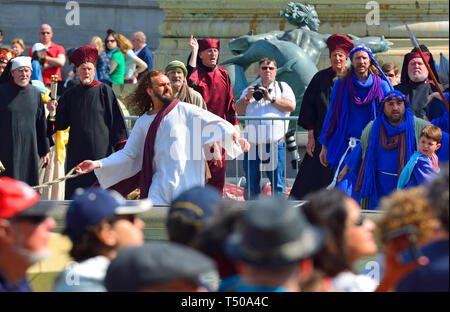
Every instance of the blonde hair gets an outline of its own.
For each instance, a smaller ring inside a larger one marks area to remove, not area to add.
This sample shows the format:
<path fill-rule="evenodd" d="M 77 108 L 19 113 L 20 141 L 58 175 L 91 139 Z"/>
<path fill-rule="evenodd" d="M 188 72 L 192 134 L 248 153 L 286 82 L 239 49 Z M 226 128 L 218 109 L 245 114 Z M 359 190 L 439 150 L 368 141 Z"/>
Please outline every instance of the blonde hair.
<path fill-rule="evenodd" d="M 99 36 L 95 36 L 91 38 L 90 43 L 92 46 L 92 43 L 96 44 L 98 51 L 99 56 L 101 52 L 104 48 L 103 47 L 103 43 L 102 39 Z"/>
<path fill-rule="evenodd" d="M 25 50 L 25 46 L 23 40 L 19 38 L 15 38 L 17 39 L 12 40 L 11 45 L 12 47 L 12 45 L 17 43 L 18 44 L 20 45 L 23 50 Z"/>
<path fill-rule="evenodd" d="M 426 193 L 424 187 L 417 187 L 398 191 L 393 193 L 388 197 L 383 198 L 380 203 L 385 215 L 377 224 L 377 230 L 380 240 L 389 232 L 408 225 L 415 225 L 417 228 L 417 242 L 422 243 L 426 242 L 433 237 L 432 236 L 435 229 L 438 224 L 437 220 L 426 198 Z"/>
<path fill-rule="evenodd" d="M 131 48 L 132 50 L 132 44 L 129 39 L 127 39 L 124 35 L 120 34 L 118 34 L 117 36 L 118 42 L 117 40 L 118 49 L 125 55 Z"/>

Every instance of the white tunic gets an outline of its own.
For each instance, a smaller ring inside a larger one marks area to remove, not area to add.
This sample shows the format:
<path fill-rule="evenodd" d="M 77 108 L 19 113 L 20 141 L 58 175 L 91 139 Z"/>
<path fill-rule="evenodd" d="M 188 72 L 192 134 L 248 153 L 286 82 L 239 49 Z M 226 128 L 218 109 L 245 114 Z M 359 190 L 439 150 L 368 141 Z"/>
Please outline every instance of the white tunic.
<path fill-rule="evenodd" d="M 180 102 L 163 119 L 157 131 L 154 147 L 153 166 L 153 176 L 149 191 L 149 197 L 155 205 L 165 205 L 170 204 L 172 200 L 182 192 L 194 186 L 205 185 L 205 157 L 202 146 L 216 142 L 220 142 L 230 157 L 235 158 L 243 153 L 241 147 L 234 143 L 232 139 L 232 134 L 237 132 L 236 128 L 225 120 L 209 112 L 191 104 Z M 112 154 L 108 157 L 100 160 L 102 167 L 95 169 L 95 173 L 102 188 L 108 188 L 120 181 L 133 176 L 142 169 L 144 145 L 148 130 L 156 115 L 145 114 L 136 121 L 125 147 L 121 150 Z"/>

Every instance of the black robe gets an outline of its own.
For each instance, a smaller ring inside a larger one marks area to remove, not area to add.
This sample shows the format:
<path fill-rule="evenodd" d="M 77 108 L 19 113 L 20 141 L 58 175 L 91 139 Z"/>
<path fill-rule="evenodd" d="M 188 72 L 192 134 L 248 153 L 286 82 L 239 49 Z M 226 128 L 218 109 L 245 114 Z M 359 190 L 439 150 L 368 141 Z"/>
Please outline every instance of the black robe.
<path fill-rule="evenodd" d="M 111 88 L 104 84 L 93 87 L 85 87 L 77 85 L 66 91 L 59 100 L 56 115 L 56 130 L 63 130 L 70 126 L 69 137 L 69 141 L 67 147 L 66 170 L 67 172 L 84 160 L 97 160 L 108 156 L 113 152 L 113 148 L 126 140 L 128 135 L 123 116 L 120 106 Z M 66 180 L 65 198 L 70 200 L 76 188 L 86 188 L 91 186 L 96 180 L 94 172 Z"/>
<path fill-rule="evenodd" d="M 408 81 L 395 86 L 394 88 L 402 92 L 403 94 L 408 95 L 410 102 L 410 109 L 416 117 L 423 119 L 426 115 L 425 105 L 427 101 L 428 96 L 432 93 L 437 91 L 437 89 L 433 83 L 415 83 Z"/>
<path fill-rule="evenodd" d="M 294 184 L 290 193 L 290 199 L 295 199 L 300 200 L 307 194 L 325 187 L 330 184 L 333 178 L 333 172 L 329 167 L 325 167 L 320 163 L 319 156 L 322 146 L 318 140 L 322 130 L 322 125 L 326 115 L 330 100 L 331 91 L 334 83 L 333 80 L 337 74 L 329 67 L 316 73 L 312 79 L 305 92 L 302 103 L 297 124 L 305 129 L 314 131 L 315 147 L 313 154 L 314 157 L 310 157 L 306 152 L 303 160 L 300 165 Z"/>
<path fill-rule="evenodd" d="M 0 159 L 7 170 L 0 175 L 7 176 L 25 182 L 30 185 L 34 186 L 39 184 L 39 158 L 45 156 L 49 151 L 49 143 L 46 134 L 46 124 L 44 104 L 39 90 L 31 85 L 24 88 L 19 87 L 12 82 L 0 84 Z"/>

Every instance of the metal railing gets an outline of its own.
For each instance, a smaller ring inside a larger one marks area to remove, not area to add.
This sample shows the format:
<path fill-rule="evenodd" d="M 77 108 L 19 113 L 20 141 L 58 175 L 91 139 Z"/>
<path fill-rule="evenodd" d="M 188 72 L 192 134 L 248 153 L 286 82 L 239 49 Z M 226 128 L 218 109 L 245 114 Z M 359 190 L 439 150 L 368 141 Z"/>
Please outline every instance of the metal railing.
<path fill-rule="evenodd" d="M 225 173 L 225 182 L 230 181 L 232 182 L 228 182 L 235 185 L 235 196 L 238 196 L 242 181 L 245 180 L 248 185 L 252 181 L 249 181 L 250 173 L 245 174 L 243 167 L 244 158 L 243 155 L 233 160 L 227 160 L 227 167 L 234 163 L 234 175 L 230 176 Z M 271 137 L 274 137 L 274 121 L 284 121 L 295 122 L 295 142 L 297 142 L 300 133 L 305 133 L 305 131 L 298 131 L 299 127 L 296 122 L 299 116 L 277 117 L 242 116 L 237 116 L 239 121 L 258 121 L 261 126 L 263 121 L 271 121 Z M 287 157 L 288 147 L 286 143 L 284 146 L 284 185 L 285 191 L 288 187 L 287 180 L 288 178 L 287 161 L 288 155 Z M 127 123 L 127 126 L 131 131 L 132 123 L 140 117 L 137 116 L 124 116 Z M 295 160 L 293 159 L 288 163 L 292 166 L 292 160 L 296 162 L 296 166 L 292 169 L 295 170 L 295 177 L 298 172 L 298 162 L 300 159 Z M 271 170 L 271 178 L 266 174 L 268 179 L 273 182 L 275 179 L 275 170 Z M 285 135 L 289 128 L 286 122 L 283 122 L 283 132 Z M 262 192 L 261 181 L 265 180 L 262 173 L 260 179 L 259 192 Z M 224 196 L 234 196 L 227 192 L 227 185 L 225 183 Z M 247 189 L 247 198 L 250 199 L 250 186 Z M 250 168 L 250 157 L 247 157 L 247 167 Z M 271 185 L 272 194 L 273 196 L 275 187 Z M 273 151 L 278 149 L 271 148 L 271 154 L 274 155 Z M 298 143 L 296 143 L 297 149 L 297 155 L 298 153 Z M 239 171 L 244 172 L 244 174 L 239 174 Z M 261 167 L 261 160 L 258 166 Z M 254 149 L 256 145 L 252 144 Z M 292 154 L 290 158 L 294 158 Z M 247 173 L 251 170 L 247 169 Z"/>

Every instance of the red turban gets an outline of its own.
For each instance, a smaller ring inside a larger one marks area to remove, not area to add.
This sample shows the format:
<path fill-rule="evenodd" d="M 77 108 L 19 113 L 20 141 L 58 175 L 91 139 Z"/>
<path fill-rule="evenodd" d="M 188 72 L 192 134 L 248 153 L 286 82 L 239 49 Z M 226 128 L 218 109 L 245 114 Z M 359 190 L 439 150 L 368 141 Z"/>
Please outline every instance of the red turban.
<path fill-rule="evenodd" d="M 96 59 L 98 55 L 98 51 L 97 48 L 90 46 L 84 46 L 79 48 L 73 52 L 69 55 L 69 61 L 75 65 L 77 67 L 86 62 L 91 62 L 89 63 L 95 64 Z"/>
<path fill-rule="evenodd" d="M 408 65 L 410 61 L 415 58 L 419 58 L 421 59 L 419 52 L 411 52 L 405 55 L 406 59 Z M 428 52 L 423 52 L 424 57 L 427 63 L 429 63 L 430 59 L 430 53 Z"/>
<path fill-rule="evenodd" d="M 220 48 L 220 40 L 216 39 L 201 39 L 203 40 L 198 40 L 199 48 L 198 54 L 199 53 L 210 48 L 215 48 L 219 50 Z"/>
<path fill-rule="evenodd" d="M 338 34 L 334 34 L 329 37 L 326 42 L 327 45 L 329 50 L 330 56 L 333 51 L 338 50 L 344 52 L 347 57 L 348 58 L 350 51 L 353 49 L 354 45 L 352 41 L 347 37 L 343 35 Z"/>

